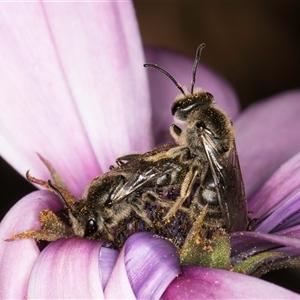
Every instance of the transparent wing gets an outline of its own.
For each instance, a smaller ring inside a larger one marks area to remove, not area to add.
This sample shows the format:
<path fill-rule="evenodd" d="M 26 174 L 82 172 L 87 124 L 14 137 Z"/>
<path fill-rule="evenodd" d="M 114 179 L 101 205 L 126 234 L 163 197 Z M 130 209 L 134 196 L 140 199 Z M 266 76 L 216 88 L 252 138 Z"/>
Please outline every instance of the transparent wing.
<path fill-rule="evenodd" d="M 215 184 L 218 197 L 218 202 L 225 220 L 228 232 L 238 231 L 246 229 L 248 221 L 247 208 L 247 204 L 242 176 L 240 168 L 239 161 L 236 149 L 235 142 L 233 142 L 233 147 L 226 153 L 220 154 L 213 140 L 207 135 L 203 135 L 202 140 L 209 163 L 209 166 L 212 173 L 213 180 Z"/>
<path fill-rule="evenodd" d="M 156 179 L 160 177 L 165 176 L 170 173 L 177 170 L 181 168 L 174 161 L 163 154 L 171 147 L 169 146 L 167 147 L 162 147 L 155 149 L 140 156 L 136 159 L 129 162 L 121 166 L 123 172 L 130 174 L 126 181 L 116 192 L 111 195 L 111 199 L 113 203 L 117 203 L 138 190 L 145 187 L 147 185 L 151 186 L 156 183 Z M 151 157 L 152 163 L 149 164 L 148 157 Z M 157 159 L 154 158 L 157 156 Z"/>

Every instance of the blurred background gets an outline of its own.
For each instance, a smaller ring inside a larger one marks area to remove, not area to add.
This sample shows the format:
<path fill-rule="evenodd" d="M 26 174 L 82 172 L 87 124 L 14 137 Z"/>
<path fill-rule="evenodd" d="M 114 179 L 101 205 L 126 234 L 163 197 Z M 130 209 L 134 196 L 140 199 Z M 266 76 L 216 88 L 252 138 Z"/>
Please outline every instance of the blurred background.
<path fill-rule="evenodd" d="M 201 62 L 207 65 L 227 79 L 236 91 L 240 99 L 243 110 L 252 103 L 285 90 L 292 89 L 300 87 L 300 2 L 296 1 L 229 1 L 181 1 L 134 1 L 134 3 L 142 37 L 144 44 L 166 48 L 194 57 L 197 46 L 202 42 L 206 42 L 206 48 L 203 52 Z M 0 195 L 1 203 L 0 220 L 16 201 L 34 189 L 30 184 L 0 159 L 0 168 L 1 184 Z M 264 278 L 277 282 L 300 293 L 299 275 L 296 270 L 286 270 L 278 272 L 272 272 Z"/>
<path fill-rule="evenodd" d="M 223 75 L 233 86 L 237 92 L 244 107 L 257 100 L 285 90 L 299 87 L 300 71 L 300 41 L 299 37 L 300 23 L 300 2 L 290 1 L 195 1 L 153 1 L 134 1 L 143 40 L 145 44 L 172 49 L 188 55 L 194 57 L 196 48 L 200 43 L 205 42 L 207 46 L 203 52 L 201 61 Z"/>

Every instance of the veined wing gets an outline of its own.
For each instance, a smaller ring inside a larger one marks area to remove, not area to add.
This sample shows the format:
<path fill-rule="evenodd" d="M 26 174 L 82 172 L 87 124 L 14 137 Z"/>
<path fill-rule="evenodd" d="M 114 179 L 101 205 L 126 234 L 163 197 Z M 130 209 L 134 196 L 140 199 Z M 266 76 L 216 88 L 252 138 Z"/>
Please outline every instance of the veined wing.
<path fill-rule="evenodd" d="M 122 166 L 122 170 L 123 174 L 127 170 L 131 174 L 126 180 L 124 184 L 119 187 L 111 196 L 111 200 L 113 203 L 117 203 L 140 189 L 144 188 L 148 185 L 156 188 L 158 180 L 161 176 L 162 179 L 169 174 L 173 172 L 180 172 L 182 168 L 175 160 L 165 155 L 161 152 L 159 152 L 158 157 L 160 158 L 150 163 L 148 159 L 144 160 L 145 157 L 149 158 L 149 152 L 139 157 L 135 160 L 131 160 L 126 166 L 126 164 Z M 166 148 L 167 151 L 170 148 Z"/>
<path fill-rule="evenodd" d="M 209 135 L 202 135 L 202 142 L 205 149 L 205 152 L 209 162 L 209 166 L 216 189 L 219 205 L 221 209 L 223 217 L 225 218 L 226 227 L 228 232 L 238 231 L 246 229 L 248 221 L 247 210 L 247 205 L 244 187 L 237 153 L 235 143 L 233 140 L 233 146 L 229 149 L 227 153 L 218 151 L 217 147 Z"/>

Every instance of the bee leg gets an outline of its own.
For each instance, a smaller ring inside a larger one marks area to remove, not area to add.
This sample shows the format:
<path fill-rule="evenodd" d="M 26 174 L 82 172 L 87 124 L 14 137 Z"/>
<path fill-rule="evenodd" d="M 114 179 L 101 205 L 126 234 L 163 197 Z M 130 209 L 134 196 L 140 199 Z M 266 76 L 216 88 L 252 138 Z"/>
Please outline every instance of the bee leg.
<path fill-rule="evenodd" d="M 208 208 L 207 204 L 199 214 L 194 223 L 188 234 L 182 247 L 179 252 L 180 256 L 180 260 L 182 264 L 191 264 L 191 260 L 196 266 L 199 262 L 197 256 L 197 252 L 195 253 L 195 250 L 199 250 L 199 245 L 203 239 L 203 237 L 205 234 L 205 227 L 203 226 L 204 220 L 206 216 Z M 196 253 L 196 262 L 194 261 L 195 257 Z"/>
<path fill-rule="evenodd" d="M 158 205 L 159 206 L 164 208 L 168 208 L 170 206 L 167 200 L 161 197 L 161 196 L 156 193 L 152 191 L 148 191 L 144 193 L 141 200 L 151 202 Z"/>
<path fill-rule="evenodd" d="M 125 155 L 117 158 L 115 161 L 117 165 L 118 166 L 122 166 L 128 162 L 137 158 L 142 155 L 140 154 L 127 154 L 129 155 Z M 117 168 L 113 165 L 111 165 L 110 167 L 109 165 L 109 170 L 113 170 Z"/>
<path fill-rule="evenodd" d="M 169 150 L 168 151 L 168 156 L 174 158 L 175 158 L 179 157 L 182 162 L 185 163 L 192 162 L 190 161 L 195 159 L 194 158 L 189 148 L 185 146 L 176 146 L 178 147 L 174 147 Z"/>
<path fill-rule="evenodd" d="M 167 220 L 171 217 L 175 215 L 180 205 L 182 205 L 184 202 L 191 194 L 194 184 L 199 173 L 199 166 L 195 165 L 197 166 L 192 166 L 188 172 L 187 173 L 183 181 L 180 192 L 180 197 L 176 201 L 167 214 L 164 218 L 164 220 Z"/>
<path fill-rule="evenodd" d="M 138 199 L 135 199 L 132 203 L 131 208 L 140 219 L 144 221 L 149 228 L 153 228 L 154 226 L 153 222 L 152 221 L 149 217 L 147 213 L 147 210 L 145 206 L 146 201 L 149 201 L 149 198 L 147 198 L 146 193 L 144 193 L 140 195 Z"/>
<path fill-rule="evenodd" d="M 136 159 L 142 155 L 140 154 L 127 154 L 129 155 L 125 155 L 117 158 L 116 160 L 116 164 L 119 166 L 121 166 L 125 164 L 125 163 L 133 160 Z"/>
<path fill-rule="evenodd" d="M 156 213 L 157 214 L 158 209 L 160 212 L 159 214 L 163 215 L 167 213 L 170 206 L 170 202 L 163 198 L 158 194 L 152 191 L 148 191 L 140 195 L 139 199 L 133 202 L 132 208 L 137 215 L 146 223 L 149 228 L 154 228 L 155 224 L 154 223 L 158 221 L 157 218 L 160 219 L 160 217 L 153 217 L 152 212 L 152 211 Z M 148 207 L 146 203 L 150 203 Z M 152 220 L 153 218 L 154 222 Z"/>
<path fill-rule="evenodd" d="M 231 266 L 231 257 L 230 259 L 231 250 L 230 239 L 223 228 L 218 228 L 211 230 L 205 226 L 205 220 L 208 210 L 208 203 L 199 214 L 194 223 L 187 236 L 182 247 L 179 251 L 180 259 L 180 263 L 183 265 L 199 265 L 212 268 L 229 269 Z"/>
<path fill-rule="evenodd" d="M 176 125 L 174 124 L 173 123 L 170 127 L 170 133 L 171 135 L 174 139 L 177 144 L 178 144 L 180 135 L 181 135 L 182 131 L 182 129 Z"/>
<path fill-rule="evenodd" d="M 11 241 L 15 240 L 32 238 L 38 241 L 42 241 L 40 240 L 51 242 L 63 237 L 71 237 L 76 235 L 71 228 L 65 223 L 60 218 L 60 217 L 50 210 L 46 209 L 42 211 L 41 210 L 40 215 L 41 229 L 27 230 L 21 233 L 14 234 L 9 238 L 5 241 Z"/>

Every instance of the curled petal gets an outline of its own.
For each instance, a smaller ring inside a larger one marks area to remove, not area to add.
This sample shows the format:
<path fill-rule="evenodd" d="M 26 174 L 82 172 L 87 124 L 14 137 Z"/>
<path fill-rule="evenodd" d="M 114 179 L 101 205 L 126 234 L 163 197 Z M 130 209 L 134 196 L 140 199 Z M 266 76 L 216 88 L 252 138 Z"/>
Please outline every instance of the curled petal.
<path fill-rule="evenodd" d="M 299 113 L 300 109 L 300 89 L 280 94 L 265 101 L 255 104 L 250 107 L 236 120 L 235 124 L 237 148 L 239 152 L 239 156 L 247 195 L 251 197 L 254 193 L 269 177 L 277 168 L 300 150 L 300 142 L 298 130 L 300 123 Z M 252 199 L 250 199 L 249 205 L 251 205 Z"/>
<path fill-rule="evenodd" d="M 102 279 L 102 285 L 103 289 L 104 289 L 108 281 L 113 269 L 117 259 L 119 252 L 103 246 L 100 251 L 99 261 L 100 271 L 100 275 Z"/>
<path fill-rule="evenodd" d="M 191 267 L 183 267 L 183 273 L 178 278 L 174 279 L 163 295 L 161 299 L 165 300 L 170 299 L 250 299 L 300 299 L 299 295 L 280 287 L 262 280 L 245 275 L 218 269 L 212 269 L 189 266 Z"/>
<path fill-rule="evenodd" d="M 134 11 L 131 3 L 103 2 L 79 3 L 47 3 L 42 1 L 34 3 L 2 3 L 0 25 L 1 29 L 0 42 L 3 46 L 0 50 L 0 63 L 1 67 L 0 84 L 2 103 L 0 110 L 0 133 L 1 155 L 23 175 L 29 167 L 34 176 L 48 180 L 50 175 L 37 156 L 36 151 L 50 161 L 69 189 L 76 196 L 81 195 L 83 189 L 95 176 L 108 169 L 117 157 L 131 151 L 145 151 L 151 147 L 149 103 L 146 73 L 142 66 L 144 59 Z M 114 128 L 114 134 L 107 130 L 107 126 Z"/>
<path fill-rule="evenodd" d="M 103 299 L 103 289 L 100 269 L 105 266 L 99 264 L 99 253 L 103 242 L 77 238 L 71 239 L 61 239 L 51 243 L 42 251 L 35 264 L 32 271 L 28 287 L 28 299 L 47 299 L 51 298 L 62 299 L 89 299 L 87 298 L 99 299 Z M 118 251 L 110 249 L 111 259 L 116 259 Z"/>
<path fill-rule="evenodd" d="M 60 209 L 62 205 L 55 195 L 48 191 L 37 191 L 28 195 L 19 201 L 5 216 L 0 225 L 0 279 L 0 299 L 22 299 L 26 296 L 29 277 L 34 263 L 40 252 L 35 241 L 32 239 L 19 240 L 8 242 L 4 240 L 7 239 L 13 234 L 19 233 L 29 229 L 36 229 L 40 227 L 39 222 L 39 212 L 44 209 L 48 208 L 54 211 Z"/>
<path fill-rule="evenodd" d="M 105 297 L 117 299 L 131 298 L 144 299 L 159 299 L 166 288 L 170 283 L 180 272 L 180 267 L 179 258 L 175 246 L 169 242 L 150 233 L 146 232 L 134 234 L 126 241 L 105 290 Z"/>
<path fill-rule="evenodd" d="M 171 80 L 156 70 L 151 70 L 147 70 L 149 78 L 152 103 L 153 119 L 153 129 L 156 143 L 166 142 L 170 137 L 169 128 L 173 120 L 170 109 L 176 95 L 180 94 L 180 92 L 172 82 Z M 233 90 L 225 80 L 203 65 L 199 65 L 196 80 L 196 87 L 200 87 L 213 94 L 217 102 L 229 115 L 232 119 L 236 116 L 239 110 L 237 97 Z M 163 50 L 156 50 L 153 48 L 147 47 L 145 50 L 146 58 L 148 63 L 155 63 L 170 73 L 181 85 L 189 87 L 191 80 L 192 73 L 193 59 L 185 57 L 174 52 Z"/>

